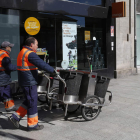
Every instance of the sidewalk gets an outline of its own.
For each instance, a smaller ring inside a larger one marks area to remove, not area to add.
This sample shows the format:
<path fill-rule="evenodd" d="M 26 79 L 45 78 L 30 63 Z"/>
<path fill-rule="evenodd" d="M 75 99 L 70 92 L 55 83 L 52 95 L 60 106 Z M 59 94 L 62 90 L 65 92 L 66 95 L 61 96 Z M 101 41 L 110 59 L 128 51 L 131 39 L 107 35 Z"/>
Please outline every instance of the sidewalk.
<path fill-rule="evenodd" d="M 140 102 L 140 73 L 139 75 L 135 75 L 120 79 L 115 79 L 111 80 L 108 90 L 112 91 L 113 95 L 113 100 L 111 105 L 102 108 L 102 111 L 96 119 L 92 121 L 87 121 L 85 122 L 83 118 L 70 117 L 68 121 L 63 121 L 64 112 L 60 109 L 53 109 L 51 112 L 47 110 L 43 110 L 39 107 L 39 122 L 46 127 L 41 131 L 31 132 L 27 132 L 26 129 L 27 122 L 26 117 L 20 122 L 21 126 L 20 129 L 15 129 L 5 116 L 0 116 L 0 140 L 7 140 L 11 139 L 24 140 L 140 140 Z M 15 102 L 19 105 L 20 100 Z M 76 115 L 80 115 L 79 110 Z M 1 110 L 2 105 L 0 105 Z"/>

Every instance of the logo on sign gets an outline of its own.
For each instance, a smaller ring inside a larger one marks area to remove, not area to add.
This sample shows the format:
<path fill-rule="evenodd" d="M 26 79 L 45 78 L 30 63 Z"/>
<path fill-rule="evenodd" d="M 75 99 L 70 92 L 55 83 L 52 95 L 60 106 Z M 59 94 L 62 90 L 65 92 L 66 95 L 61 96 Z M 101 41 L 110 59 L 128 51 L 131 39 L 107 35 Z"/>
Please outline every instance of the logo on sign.
<path fill-rule="evenodd" d="M 24 27 L 26 31 L 29 35 L 36 35 L 40 30 L 40 22 L 38 21 L 39 20 L 33 17 L 28 17 L 30 18 L 27 18 L 24 24 Z"/>

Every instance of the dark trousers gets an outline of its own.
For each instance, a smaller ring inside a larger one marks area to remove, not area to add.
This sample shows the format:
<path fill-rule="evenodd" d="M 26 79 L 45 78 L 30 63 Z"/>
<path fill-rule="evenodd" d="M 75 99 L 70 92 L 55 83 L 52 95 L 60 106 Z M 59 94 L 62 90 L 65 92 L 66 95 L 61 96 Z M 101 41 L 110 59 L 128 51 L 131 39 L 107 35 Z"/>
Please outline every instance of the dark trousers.
<path fill-rule="evenodd" d="M 27 126 L 30 130 L 31 129 L 35 128 L 38 124 L 38 116 L 37 103 L 38 99 L 37 101 L 38 97 L 37 90 L 37 85 L 35 85 L 33 86 L 23 87 L 23 91 L 25 95 L 25 100 L 16 112 L 15 111 L 12 115 L 16 120 L 20 121 L 20 119 L 24 117 L 27 113 Z"/>
<path fill-rule="evenodd" d="M 0 101 L 3 101 L 5 106 L 5 109 L 8 110 L 12 109 L 15 105 L 14 104 L 14 100 L 12 98 L 11 94 L 11 90 L 10 85 L 5 85 L 7 86 L 1 86 L 0 89 Z"/>

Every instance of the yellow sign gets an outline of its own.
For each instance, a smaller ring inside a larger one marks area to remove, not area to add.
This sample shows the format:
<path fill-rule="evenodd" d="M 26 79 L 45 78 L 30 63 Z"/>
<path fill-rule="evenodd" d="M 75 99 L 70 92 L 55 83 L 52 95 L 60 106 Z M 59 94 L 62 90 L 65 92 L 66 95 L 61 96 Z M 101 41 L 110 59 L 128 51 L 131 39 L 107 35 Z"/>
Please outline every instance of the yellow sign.
<path fill-rule="evenodd" d="M 90 31 L 85 31 L 85 42 L 90 40 Z"/>
<path fill-rule="evenodd" d="M 40 30 L 40 22 L 38 21 L 39 20 L 33 17 L 28 17 L 30 18 L 27 18 L 24 24 L 24 27 L 26 31 L 29 35 L 36 35 Z"/>

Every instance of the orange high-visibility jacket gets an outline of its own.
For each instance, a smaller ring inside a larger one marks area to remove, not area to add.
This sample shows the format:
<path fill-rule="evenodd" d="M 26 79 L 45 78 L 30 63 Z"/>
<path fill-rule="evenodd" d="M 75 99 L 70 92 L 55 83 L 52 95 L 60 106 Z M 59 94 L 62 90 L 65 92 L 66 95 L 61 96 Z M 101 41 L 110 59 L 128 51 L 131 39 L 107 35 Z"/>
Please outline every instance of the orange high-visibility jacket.
<path fill-rule="evenodd" d="M 22 71 L 28 71 L 33 70 L 37 70 L 37 67 L 28 61 L 28 55 L 33 52 L 35 51 L 33 51 L 28 49 L 24 47 L 23 48 L 20 52 L 17 59 L 17 70 Z"/>
<path fill-rule="evenodd" d="M 5 71 L 4 67 L 2 65 L 2 61 L 4 57 L 9 57 L 10 58 L 6 51 L 0 49 L 0 71 Z"/>

